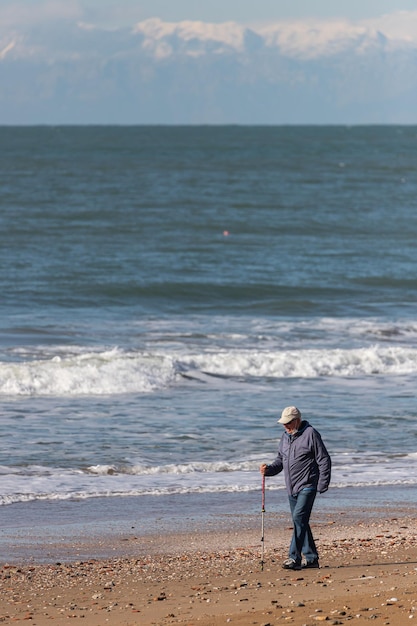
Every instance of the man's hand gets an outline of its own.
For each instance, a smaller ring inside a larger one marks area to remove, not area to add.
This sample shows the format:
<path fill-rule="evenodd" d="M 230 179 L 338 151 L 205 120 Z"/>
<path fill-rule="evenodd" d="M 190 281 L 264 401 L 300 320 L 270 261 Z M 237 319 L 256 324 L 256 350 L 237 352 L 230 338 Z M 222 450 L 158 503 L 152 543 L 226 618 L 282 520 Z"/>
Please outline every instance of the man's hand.
<path fill-rule="evenodd" d="M 260 473 L 263 475 L 265 475 L 266 470 L 267 466 L 268 465 L 264 463 L 260 465 Z"/>

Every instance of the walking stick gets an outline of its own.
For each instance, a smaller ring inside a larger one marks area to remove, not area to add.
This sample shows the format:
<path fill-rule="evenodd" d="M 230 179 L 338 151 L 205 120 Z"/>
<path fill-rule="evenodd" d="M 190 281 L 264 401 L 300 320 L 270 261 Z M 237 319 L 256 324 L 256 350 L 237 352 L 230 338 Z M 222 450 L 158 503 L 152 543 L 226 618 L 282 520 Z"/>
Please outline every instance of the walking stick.
<path fill-rule="evenodd" d="M 263 572 L 264 564 L 264 525 L 265 503 L 265 476 L 263 473 L 262 478 L 262 510 L 261 514 L 262 518 L 262 531 L 261 542 L 262 548 L 261 565 L 261 569 Z"/>

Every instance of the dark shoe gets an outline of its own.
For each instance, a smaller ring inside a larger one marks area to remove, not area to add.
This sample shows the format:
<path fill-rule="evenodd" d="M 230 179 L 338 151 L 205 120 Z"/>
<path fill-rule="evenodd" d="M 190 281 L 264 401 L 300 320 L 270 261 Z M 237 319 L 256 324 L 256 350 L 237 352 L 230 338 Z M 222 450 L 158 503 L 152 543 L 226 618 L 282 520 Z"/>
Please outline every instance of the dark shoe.
<path fill-rule="evenodd" d="M 318 558 L 313 560 L 314 561 L 307 561 L 302 564 L 302 569 L 313 568 L 318 568 L 320 567 Z"/>
<path fill-rule="evenodd" d="M 294 559 L 289 558 L 282 564 L 282 568 L 284 569 L 293 570 L 301 570 L 301 564 L 296 562 Z"/>

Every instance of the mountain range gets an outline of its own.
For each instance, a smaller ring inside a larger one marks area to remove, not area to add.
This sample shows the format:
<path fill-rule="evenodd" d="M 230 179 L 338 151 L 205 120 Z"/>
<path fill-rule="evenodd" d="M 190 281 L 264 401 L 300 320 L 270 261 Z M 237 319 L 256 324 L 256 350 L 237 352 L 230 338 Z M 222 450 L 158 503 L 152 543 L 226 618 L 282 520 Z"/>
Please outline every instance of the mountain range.
<path fill-rule="evenodd" d="M 346 21 L 284 22 L 249 27 L 233 22 L 214 24 L 191 21 L 168 23 L 154 17 L 128 28 L 103 29 L 84 23 L 60 22 L 21 27 L 0 27 L 0 124 L 318 124 L 415 123 L 417 108 L 417 37 L 411 27 L 402 31 L 394 21 L 386 20 L 384 29 L 367 23 L 354 24 Z"/>

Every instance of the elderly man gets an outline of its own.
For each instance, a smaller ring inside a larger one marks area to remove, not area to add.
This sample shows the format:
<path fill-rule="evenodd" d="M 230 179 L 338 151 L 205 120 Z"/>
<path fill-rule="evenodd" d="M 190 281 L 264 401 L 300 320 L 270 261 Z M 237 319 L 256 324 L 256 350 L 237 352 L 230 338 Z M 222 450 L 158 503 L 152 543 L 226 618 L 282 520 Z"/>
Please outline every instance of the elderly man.
<path fill-rule="evenodd" d="M 276 475 L 283 470 L 288 494 L 293 524 L 293 534 L 289 550 L 289 557 L 283 564 L 284 569 L 298 570 L 302 568 L 319 568 L 319 558 L 316 546 L 309 523 L 311 512 L 317 492 L 322 493 L 327 491 L 331 476 L 331 459 L 318 431 L 311 426 L 308 421 L 302 419 L 300 411 L 293 405 L 284 409 L 278 422 L 283 424 L 285 431 L 280 441 L 276 459 L 270 464 L 261 464 L 260 469 L 261 474 L 268 476 Z"/>

